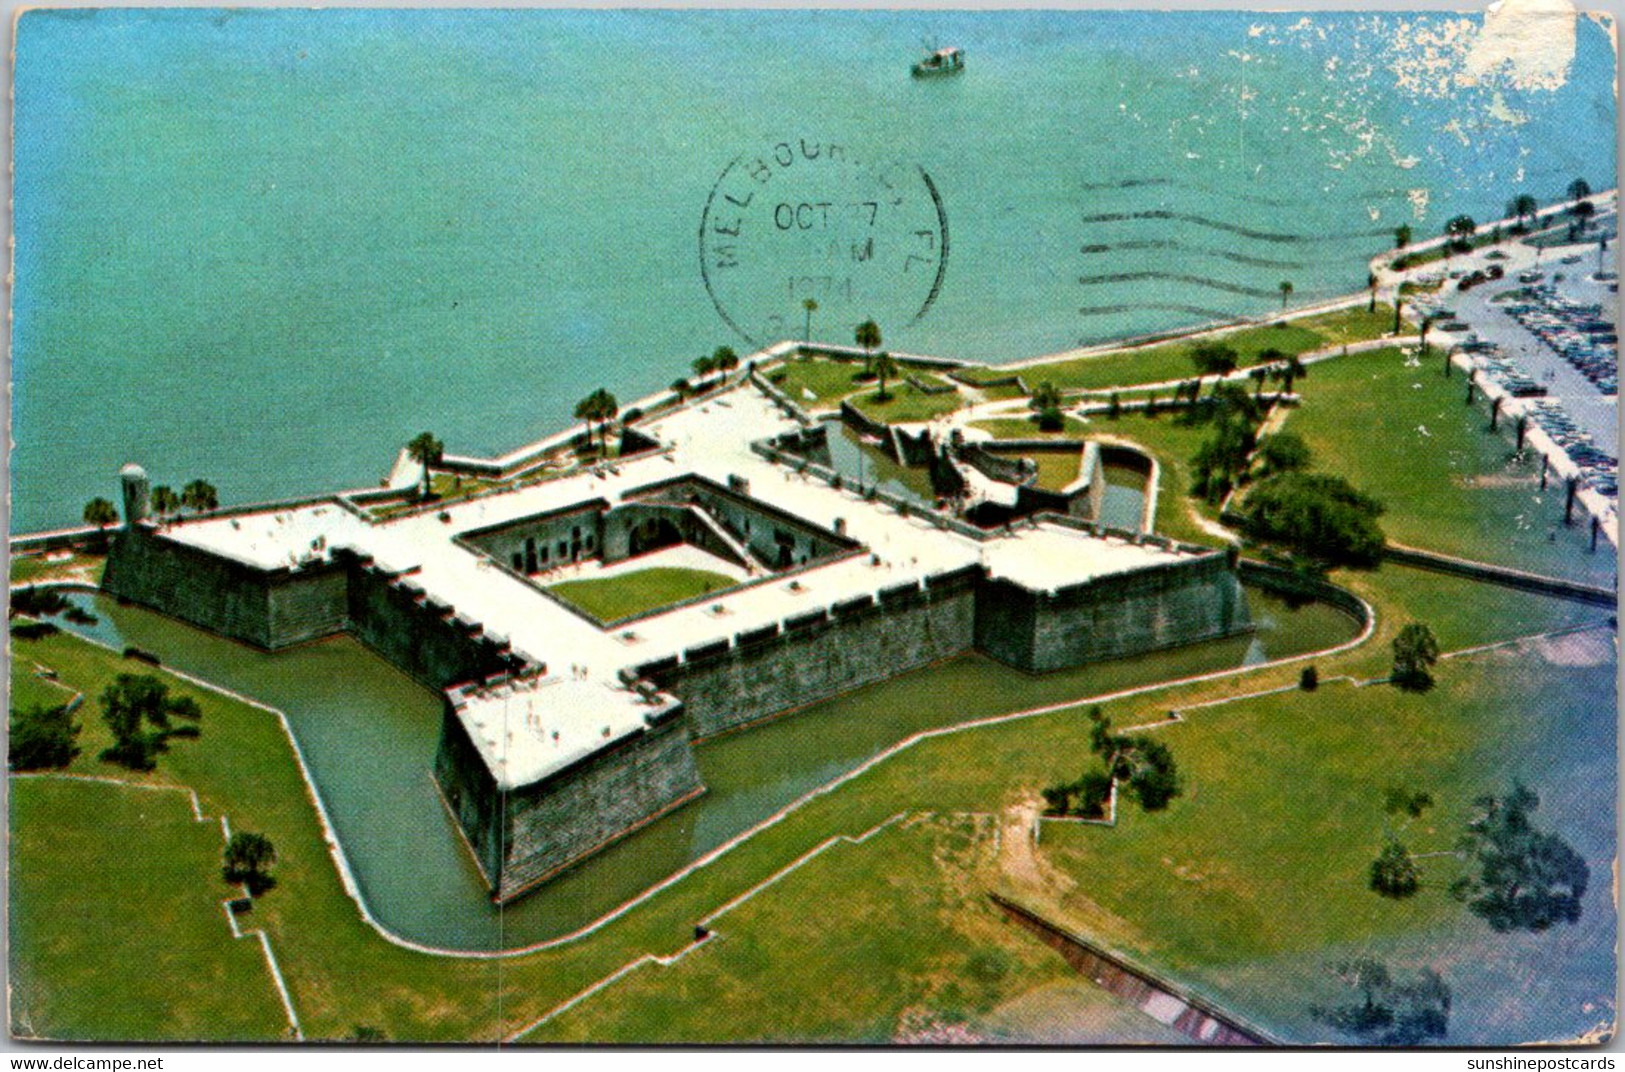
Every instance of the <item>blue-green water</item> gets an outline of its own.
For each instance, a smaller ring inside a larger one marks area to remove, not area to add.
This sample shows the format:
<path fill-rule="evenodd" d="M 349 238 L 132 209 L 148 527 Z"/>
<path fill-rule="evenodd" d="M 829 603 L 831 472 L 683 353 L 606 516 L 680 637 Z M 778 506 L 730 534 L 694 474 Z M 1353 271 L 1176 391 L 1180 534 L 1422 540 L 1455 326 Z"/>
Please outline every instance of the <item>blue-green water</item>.
<path fill-rule="evenodd" d="M 667 385 L 696 356 L 735 338 L 702 283 L 697 235 L 708 196 L 726 166 L 789 146 L 839 144 L 854 161 L 916 165 L 933 179 L 952 240 L 939 294 L 912 325 L 924 262 L 899 257 L 924 204 L 914 182 L 857 290 L 793 275 L 806 266 L 764 215 L 748 233 L 757 304 L 736 319 L 802 327 L 801 297 L 818 297 L 813 334 L 843 340 L 864 315 L 880 318 L 889 347 L 1003 359 L 1273 307 L 1283 278 L 1301 301 L 1363 287 L 1366 260 L 1402 221 L 1433 234 L 1457 211 L 1492 217 L 1517 190 L 1553 197 L 1577 174 L 1599 189 L 1613 185 L 1613 56 L 1603 29 L 1582 19 L 1576 58 L 1561 89 L 1521 91 L 1497 78 L 1439 93 L 1400 84 L 1418 52 L 1400 44 L 1402 26 L 1440 28 L 1461 16 L 1281 16 L 1205 13 L 112 11 L 31 11 L 19 22 L 16 76 L 15 532 L 72 522 L 126 460 L 142 461 L 160 484 L 209 477 L 228 503 L 376 481 L 401 442 L 429 426 L 456 452 L 498 452 L 557 428 L 585 392 L 607 384 L 624 399 Z M 925 37 L 966 47 L 970 69 L 956 78 L 915 82 L 906 71 Z M 831 189 L 783 180 L 791 200 Z"/>

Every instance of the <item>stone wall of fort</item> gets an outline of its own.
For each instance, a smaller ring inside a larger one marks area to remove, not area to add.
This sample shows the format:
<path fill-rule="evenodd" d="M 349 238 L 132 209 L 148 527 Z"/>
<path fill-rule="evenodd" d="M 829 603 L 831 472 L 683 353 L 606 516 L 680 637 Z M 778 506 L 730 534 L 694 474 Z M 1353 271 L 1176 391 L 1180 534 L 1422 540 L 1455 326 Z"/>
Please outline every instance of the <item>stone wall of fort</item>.
<path fill-rule="evenodd" d="M 506 821 L 506 853 L 496 891 L 497 900 L 509 900 L 703 792 L 686 724 L 677 706 L 661 722 L 543 780 L 509 794 Z"/>
<path fill-rule="evenodd" d="M 1251 617 L 1239 579 L 1222 554 L 1215 553 L 1111 575 L 1048 592 L 1031 590 L 1003 579 L 985 579 L 978 593 L 976 647 L 991 656 L 1026 671 L 1042 672 L 1168 648 L 1231 635 L 1251 628 Z"/>
<path fill-rule="evenodd" d="M 458 821 L 497 901 L 510 900 L 704 791 L 680 707 L 669 708 L 657 722 L 533 784 L 504 793 L 499 790 L 452 705 L 447 703 L 434 774 L 448 806 Z"/>
<path fill-rule="evenodd" d="M 694 736 L 707 737 L 956 655 L 971 648 L 975 631 L 977 578 L 981 569 L 975 566 L 931 577 L 924 587 L 909 583 L 826 607 L 812 607 L 777 624 L 690 649 L 680 658 L 663 659 L 638 668 L 642 675 L 683 700 Z"/>
<path fill-rule="evenodd" d="M 346 568 L 330 561 L 299 568 L 259 569 L 182 544 L 145 525 L 138 525 L 116 533 L 101 585 L 115 597 L 146 606 L 210 631 L 264 649 L 274 650 L 340 632 L 346 627 Z"/>
<path fill-rule="evenodd" d="M 495 892 L 501 871 L 504 837 L 501 800 L 493 775 L 471 740 L 467 728 L 447 699 L 433 770 L 435 781 L 448 808 L 457 822 L 491 890 Z"/>
<path fill-rule="evenodd" d="M 510 652 L 504 639 L 484 634 L 478 624 L 459 618 L 454 607 L 434 602 L 412 583 L 411 576 L 392 573 L 341 549 L 334 556 L 348 563 L 347 612 L 348 628 L 359 640 L 421 684 L 437 690 L 507 671 L 526 656 Z"/>

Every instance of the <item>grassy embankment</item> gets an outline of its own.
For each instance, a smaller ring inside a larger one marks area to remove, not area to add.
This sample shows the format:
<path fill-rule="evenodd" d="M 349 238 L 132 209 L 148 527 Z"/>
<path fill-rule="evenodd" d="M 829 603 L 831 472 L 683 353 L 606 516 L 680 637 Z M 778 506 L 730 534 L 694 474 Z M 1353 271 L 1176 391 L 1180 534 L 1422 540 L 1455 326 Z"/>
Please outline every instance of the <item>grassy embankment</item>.
<path fill-rule="evenodd" d="M 1194 340 L 1188 339 L 1023 367 L 1018 370 L 1030 388 L 1049 381 L 1062 390 L 1100 390 L 1196 377 L 1191 354 L 1197 344 L 1210 341 L 1228 346 L 1237 352 L 1239 369 L 1258 364 L 1262 351 L 1274 349 L 1290 356 L 1347 343 L 1380 337 L 1393 329 L 1393 311 L 1390 305 L 1378 304 L 1374 313 L 1360 306 L 1216 334 Z M 1007 369 L 966 370 L 967 379 L 994 378 L 1009 374 Z"/>
<path fill-rule="evenodd" d="M 221 901 L 238 893 L 220 878 L 222 838 L 217 822 L 196 823 L 187 796 L 105 784 L 43 779 L 11 780 L 11 900 L 12 1030 L 19 1033 L 68 1040 L 179 1040 L 201 1042 L 282 1038 L 288 1025 L 257 940 L 234 940 Z M 255 926 L 250 913 L 242 925 Z"/>
<path fill-rule="evenodd" d="M 69 557 L 55 561 L 48 561 L 44 556 L 36 555 L 14 557 L 10 560 L 9 571 L 11 585 L 30 584 L 48 581 L 75 581 L 91 584 L 98 584 L 106 561 L 106 555 L 83 552 L 72 552 Z"/>
<path fill-rule="evenodd" d="M 612 621 L 644 613 L 694 597 L 734 586 L 738 582 L 727 575 L 710 571 L 676 567 L 651 567 L 609 577 L 565 581 L 549 586 L 551 592 L 601 621 Z"/>
<path fill-rule="evenodd" d="M 637 955 L 677 951 L 694 922 L 834 834 L 862 832 L 899 811 L 998 812 L 1076 767 L 1085 753 L 1086 726 L 1075 710 L 929 740 L 811 804 L 589 939 L 556 949 L 496 963 L 428 957 L 389 945 L 363 925 L 340 885 L 286 741 L 272 715 L 220 696 L 205 695 L 204 736 L 175 746 L 149 779 L 197 787 L 207 811 L 227 810 L 235 827 L 265 831 L 279 847 L 278 885 L 254 913 L 271 934 L 309 1035 L 341 1038 L 359 1024 L 381 1027 L 392 1038 L 484 1039 L 517 1028 Z M 938 845 L 885 832 L 863 847 L 861 869 L 882 879 L 851 887 L 846 870 L 796 872 L 807 880 L 769 888 L 749 903 L 767 913 L 759 935 L 734 953 L 733 923 L 719 924 L 723 939 L 680 964 L 699 967 L 726 952 L 720 975 L 727 997 L 709 1017 L 661 1027 L 614 1007 L 621 986 L 593 1000 L 595 1038 L 883 1038 L 902 1009 L 921 1004 L 943 1017 L 980 1016 L 1021 998 L 1033 981 L 1017 970 L 967 996 L 934 990 L 930 981 L 968 977 L 970 957 L 989 948 L 1020 961 L 1024 937 L 990 926 L 991 910 L 971 897 L 962 926 L 988 937 L 956 947 L 964 960 L 945 958 L 940 944 L 885 941 L 883 930 L 898 926 L 899 897 L 943 903 L 965 875 L 945 874 L 936 885 L 906 879 Z M 1356 580 L 1385 618 L 1376 646 L 1321 663 L 1322 674 L 1381 672 L 1386 637 L 1403 619 L 1428 619 L 1449 648 L 1594 618 L 1569 605 L 1410 571 L 1385 571 Z M 54 876 L 97 865 L 132 881 L 147 859 L 179 852 L 164 836 L 82 822 L 77 811 L 36 812 L 29 820 L 55 835 L 14 841 L 15 873 Z M 1306 718 L 1289 756 L 1261 748 L 1250 780 L 1284 779 L 1309 754 L 1331 779 L 1345 760 L 1402 762 L 1418 745 L 1406 735 L 1376 734 L 1352 757 L 1320 739 L 1387 719 L 1385 690 L 1362 690 L 1336 706 L 1337 718 Z M 1366 817 L 1331 814 L 1301 826 L 1287 798 L 1261 812 L 1238 813 L 1197 766 L 1192 794 L 1169 817 L 1197 808 L 1217 826 L 1259 823 L 1276 833 L 1214 846 L 1244 872 L 1256 851 L 1281 851 L 1282 839 L 1352 841 L 1363 834 Z M 847 996 L 843 1026 L 819 1018 L 826 978 L 786 967 L 794 937 L 771 922 L 813 912 L 817 906 L 843 905 L 846 938 L 822 953 L 835 977 L 869 976 L 875 985 Z M 16 979 L 40 1034 L 64 1036 L 83 1014 L 77 997 L 103 967 L 101 960 L 31 958 Z M 91 695 L 127 662 L 69 636 L 19 642 L 20 665 L 39 660 Z M 1169 707 L 1294 678 L 1293 669 L 1151 694 L 1112 707 L 1121 722 L 1157 717 Z M 928 671 L 877 687 L 870 698 L 886 704 L 930 702 L 940 692 L 940 672 Z M 978 696 L 973 675 L 960 681 L 955 698 L 967 718 L 1008 708 L 999 696 Z M 124 905 L 114 899 L 84 914 L 88 928 L 125 928 Z M 74 766 L 93 773 L 119 773 L 94 760 L 96 728 L 87 723 L 85 751 Z M 1237 706 L 1178 729 L 1227 735 L 1225 715 Z M 1454 693 L 1445 688 L 1426 700 L 1433 717 L 1447 717 Z M 1231 916 L 1182 908 L 1211 929 L 1231 927 Z M 1340 916 L 1361 890 L 1312 910 Z M 1001 880 L 1020 893 L 1023 870 L 1001 865 Z M 649 978 L 681 989 L 683 976 L 648 968 Z M 1091 890 L 1118 880 L 1115 863 L 1089 881 Z M 1522 706 L 1504 694 L 1496 710 L 1515 721 Z M 217 870 L 196 860 L 197 883 L 210 888 Z M 777 978 L 771 994 L 748 985 L 752 974 Z M 767 998 L 797 994 L 805 987 L 804 1010 Z M 230 994 L 207 990 L 196 1003 L 236 1002 Z M 233 955 L 223 919 L 216 958 Z M 161 946 L 164 932 L 136 928 L 140 940 Z M 123 982 L 130 987 L 167 985 L 145 977 Z M 1176 841 L 1185 837 L 1176 823 L 1162 828 Z M 832 849 L 831 861 L 858 849 Z"/>
<path fill-rule="evenodd" d="M 1437 350 L 1424 362 L 1412 366 L 1398 349 L 1381 349 L 1317 365 L 1302 386 L 1306 404 L 1290 413 L 1284 427 L 1301 435 L 1314 453 L 1317 467 L 1337 472 L 1384 503 L 1383 530 L 1395 542 L 1481 561 L 1605 585 L 1613 583 L 1616 561 L 1605 539 L 1591 554 L 1587 525 L 1563 526 L 1564 487 L 1554 476 L 1544 493 L 1539 486 L 1540 461 L 1531 450 L 1521 457 L 1515 455 L 1515 422 L 1503 416 L 1492 434 L 1482 393 L 1471 408 L 1464 404 L 1467 383 L 1459 370 L 1446 380 Z"/>

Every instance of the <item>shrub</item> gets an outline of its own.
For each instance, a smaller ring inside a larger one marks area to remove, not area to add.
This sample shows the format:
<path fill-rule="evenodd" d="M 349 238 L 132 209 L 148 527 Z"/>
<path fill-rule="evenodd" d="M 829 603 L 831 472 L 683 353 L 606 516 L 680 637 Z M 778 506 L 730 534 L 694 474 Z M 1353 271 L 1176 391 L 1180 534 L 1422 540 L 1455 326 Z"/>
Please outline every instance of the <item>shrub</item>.
<path fill-rule="evenodd" d="M 1299 687 L 1304 691 L 1315 691 L 1318 687 L 1318 672 L 1315 666 L 1311 665 L 1304 668 L 1300 675 Z"/>
<path fill-rule="evenodd" d="M 58 614 L 67 609 L 69 604 L 65 597 L 57 590 L 49 587 L 30 586 L 11 591 L 10 610 L 11 615 L 24 615 L 35 618 Z"/>
<path fill-rule="evenodd" d="M 1391 680 L 1401 688 L 1410 691 L 1427 691 L 1434 684 L 1430 669 L 1438 660 L 1440 652 L 1437 640 L 1427 625 L 1413 622 L 1406 625 L 1393 640 L 1394 659 Z"/>
<path fill-rule="evenodd" d="M 37 640 L 60 632 L 59 627 L 53 623 L 44 621 L 14 621 L 9 629 L 14 638 L 26 640 Z"/>
<path fill-rule="evenodd" d="M 33 705 L 24 709 L 11 711 L 9 733 L 9 765 L 12 770 L 30 770 L 67 767 L 80 751 L 75 742 L 81 728 L 65 705 L 51 706 Z"/>
<path fill-rule="evenodd" d="M 262 834 L 240 831 L 233 834 L 224 851 L 223 878 L 230 884 L 245 884 L 251 896 L 258 896 L 274 887 L 276 881 L 265 870 L 278 859 L 271 839 Z"/>
<path fill-rule="evenodd" d="M 1276 542 L 1309 559 L 1334 565 L 1375 566 L 1386 541 L 1376 520 L 1384 512 L 1381 504 L 1336 476 L 1291 472 L 1269 477 L 1255 485 L 1241 506 L 1242 528 L 1253 539 Z"/>

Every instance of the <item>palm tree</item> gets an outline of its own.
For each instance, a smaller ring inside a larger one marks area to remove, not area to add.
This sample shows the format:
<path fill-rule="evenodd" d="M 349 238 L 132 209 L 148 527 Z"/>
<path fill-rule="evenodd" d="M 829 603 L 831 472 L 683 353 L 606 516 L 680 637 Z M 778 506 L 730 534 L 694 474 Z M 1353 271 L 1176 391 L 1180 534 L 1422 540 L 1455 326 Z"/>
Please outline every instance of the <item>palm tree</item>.
<path fill-rule="evenodd" d="M 671 383 L 670 388 L 677 396 L 678 400 L 681 401 L 685 399 L 690 386 L 686 379 L 680 377 Z"/>
<path fill-rule="evenodd" d="M 1238 355 L 1231 347 L 1217 343 L 1202 343 L 1193 348 L 1191 358 L 1199 374 L 1192 395 L 1193 402 L 1200 392 L 1202 374 L 1214 374 L 1220 379 L 1236 369 L 1238 362 Z"/>
<path fill-rule="evenodd" d="M 246 885 L 251 895 L 257 896 L 267 891 L 275 884 L 265 870 L 277 860 L 276 850 L 270 839 L 262 834 L 247 832 L 234 832 L 224 851 L 222 874 L 228 883 Z"/>
<path fill-rule="evenodd" d="M 1052 382 L 1046 380 L 1040 383 L 1033 391 L 1030 397 L 1029 404 L 1030 408 L 1037 411 L 1058 408 L 1061 402 L 1061 396 L 1059 391 Z"/>
<path fill-rule="evenodd" d="M 738 367 L 739 361 L 737 354 L 731 347 L 724 345 L 718 347 L 711 357 L 717 371 L 728 372 Z"/>
<path fill-rule="evenodd" d="M 166 485 L 160 485 L 152 488 L 150 501 L 153 511 L 162 519 L 178 510 L 180 505 L 180 499 L 172 489 Z"/>
<path fill-rule="evenodd" d="M 615 396 L 606 389 L 600 388 L 588 397 L 593 409 L 589 420 L 595 419 L 599 422 L 600 438 L 603 449 L 607 454 L 608 447 L 607 434 L 609 426 L 619 413 L 619 403 Z"/>
<path fill-rule="evenodd" d="M 1459 249 L 1469 248 L 1468 244 L 1478 227 L 1472 217 L 1465 214 L 1461 214 L 1452 218 L 1447 222 L 1445 231 L 1452 241 L 1447 245 L 1447 251 L 1453 244 Z"/>
<path fill-rule="evenodd" d="M 1299 355 L 1294 354 L 1289 357 L 1283 370 L 1284 389 L 1286 393 L 1291 393 L 1294 382 L 1299 379 L 1308 377 L 1308 367 L 1303 363 Z"/>
<path fill-rule="evenodd" d="M 1293 293 L 1294 287 L 1291 281 L 1283 280 L 1278 285 L 1281 294 L 1282 306 L 1283 310 L 1285 309 L 1289 296 Z"/>
<path fill-rule="evenodd" d="M 1594 204 L 1588 200 L 1580 200 L 1569 209 L 1570 215 L 1576 220 L 1579 232 L 1584 233 L 1590 219 L 1594 218 L 1596 211 Z"/>
<path fill-rule="evenodd" d="M 100 528 L 104 528 L 118 521 L 118 513 L 113 504 L 105 498 L 97 497 L 89 501 L 84 508 L 83 519 L 86 524 Z"/>
<path fill-rule="evenodd" d="M 187 484 L 181 494 L 181 502 L 196 513 L 201 513 L 218 508 L 219 505 L 217 491 L 213 485 L 201 479 L 196 479 Z"/>
<path fill-rule="evenodd" d="M 1570 200 L 1579 201 L 1591 196 L 1592 190 L 1584 178 L 1575 178 L 1566 189 Z"/>
<path fill-rule="evenodd" d="M 1412 239 L 1412 227 L 1408 224 L 1401 224 L 1394 229 L 1395 241 L 1396 247 L 1402 249 L 1406 247 Z"/>
<path fill-rule="evenodd" d="M 880 329 L 874 320 L 870 319 L 863 322 L 856 327 L 854 337 L 858 346 L 869 353 L 868 363 L 872 372 L 873 352 L 882 344 L 882 337 Z"/>
<path fill-rule="evenodd" d="M 1269 368 L 1263 365 L 1259 365 L 1249 372 L 1249 376 L 1255 381 L 1255 398 L 1261 397 L 1264 386 L 1269 377 L 1270 373 Z"/>
<path fill-rule="evenodd" d="M 1512 214 L 1517 218 L 1520 227 L 1527 227 L 1527 221 L 1533 217 L 1538 210 L 1538 203 L 1535 197 L 1528 193 L 1521 193 L 1515 197 L 1511 203 Z"/>
<path fill-rule="evenodd" d="M 889 400 L 891 396 L 886 389 L 886 380 L 898 374 L 898 366 L 889 353 L 882 351 L 874 359 L 873 367 L 879 381 L 879 389 L 876 397 L 877 401 L 884 402 Z"/>
<path fill-rule="evenodd" d="M 803 300 L 802 305 L 805 312 L 804 337 L 804 342 L 810 342 L 810 323 L 812 314 L 818 310 L 818 302 L 814 299 L 809 297 Z"/>
<path fill-rule="evenodd" d="M 702 379 L 711 375 L 718 370 L 716 358 L 712 356 L 702 356 L 694 360 L 691 365 L 696 375 Z M 579 412 L 578 417 L 583 416 Z"/>
<path fill-rule="evenodd" d="M 410 457 L 422 466 L 422 477 L 421 498 L 428 499 L 431 489 L 431 466 L 439 463 L 443 454 L 443 442 L 426 430 L 413 438 L 407 445 L 407 451 Z"/>

